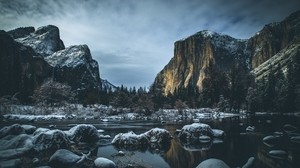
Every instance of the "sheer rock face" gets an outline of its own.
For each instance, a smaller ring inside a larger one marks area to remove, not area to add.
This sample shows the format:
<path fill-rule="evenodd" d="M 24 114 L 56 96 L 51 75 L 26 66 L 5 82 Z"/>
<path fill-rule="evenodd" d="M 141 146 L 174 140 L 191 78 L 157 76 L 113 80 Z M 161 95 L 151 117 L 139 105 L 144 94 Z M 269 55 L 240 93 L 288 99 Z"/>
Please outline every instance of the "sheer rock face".
<path fill-rule="evenodd" d="M 165 67 L 157 76 L 155 80 L 154 85 L 162 85 L 164 95 L 171 93 L 173 94 L 176 88 L 184 87 L 185 88 L 189 85 L 197 86 L 200 91 L 202 88 L 202 83 L 204 79 L 205 79 L 210 67 L 212 66 L 216 68 L 225 72 L 229 71 L 231 66 L 238 61 L 244 64 L 248 63 L 249 53 L 245 50 L 246 44 L 246 40 L 238 40 L 226 35 L 219 34 L 214 32 L 206 31 L 202 31 L 185 39 L 175 42 L 174 56 L 171 60 Z"/>
<path fill-rule="evenodd" d="M 76 91 L 82 92 L 94 90 L 99 90 L 100 85 L 101 81 L 100 80 L 99 69 L 97 61 L 93 60 L 89 49 L 87 45 L 79 45 L 75 46 L 71 46 L 63 50 L 58 51 L 47 57 L 44 59 L 54 68 L 53 73 L 53 79 L 58 82 L 65 83 L 71 86 L 73 90 L 78 90 Z"/>
<path fill-rule="evenodd" d="M 272 23 L 265 26 L 262 30 L 252 37 L 250 39 L 242 40 L 235 39 L 229 36 L 207 31 L 201 31 L 185 39 L 175 42 L 174 56 L 164 68 L 156 77 L 153 87 L 161 90 L 164 95 L 173 94 L 176 89 L 181 88 L 187 88 L 188 86 L 197 87 L 201 93 L 203 86 L 203 80 L 213 78 L 208 75 L 212 68 L 222 72 L 226 75 L 232 66 L 238 63 L 242 65 L 250 71 L 262 64 L 287 47 L 299 39 L 300 31 L 300 11 L 299 11 L 292 14 L 283 21 L 278 23 Z"/>
<path fill-rule="evenodd" d="M 284 20 L 281 22 L 277 22 L 266 25 L 262 30 L 257 33 L 252 37 L 248 40 L 248 49 L 251 53 L 252 61 L 252 68 L 256 68 L 257 67 L 272 57 L 280 51 L 285 48 L 292 42 L 300 36 L 300 11 L 299 11 L 292 14 Z"/>
<path fill-rule="evenodd" d="M 42 56 L 46 57 L 52 54 L 57 51 L 61 50 L 65 48 L 63 43 L 59 35 L 59 29 L 55 26 L 50 25 L 42 27 L 41 27 L 36 30 L 36 31 L 31 33 L 26 36 L 16 36 L 14 37 L 19 37 L 21 38 L 16 38 L 15 40 L 21 43 L 34 49 L 35 52 L 42 55 Z M 25 28 L 20 28 L 15 30 L 13 34 L 19 34 L 15 32 L 19 32 L 24 31 Z"/>
<path fill-rule="evenodd" d="M 0 56 L 1 61 L 0 64 L 0 84 L 1 88 L 7 88 L 0 91 L 0 96 L 7 95 L 13 95 L 19 92 L 24 92 L 25 97 L 32 95 L 34 89 L 41 85 L 46 78 L 51 78 L 56 81 L 62 83 L 66 83 L 72 87 L 72 90 L 77 90 L 79 101 L 90 92 L 97 93 L 101 86 L 98 63 L 92 59 L 89 48 L 85 45 L 72 46 L 65 48 L 63 43 L 60 38 L 59 30 L 56 26 L 48 25 L 49 26 L 40 27 L 35 31 L 33 27 L 18 28 L 7 32 L 1 31 L 0 34 L 0 47 L 1 51 Z"/>
<path fill-rule="evenodd" d="M 7 95 L 12 95 L 16 93 L 20 93 L 21 95 L 25 97 L 32 94 L 34 88 L 42 82 L 42 79 L 49 76 L 51 68 L 49 66 L 44 60 L 39 58 L 38 54 L 35 53 L 33 49 L 17 42 L 7 33 L 1 30 L 0 35 L 0 79 L 1 77 L 0 83 L 0 87 L 6 89 L 1 89 L 0 96 Z"/>

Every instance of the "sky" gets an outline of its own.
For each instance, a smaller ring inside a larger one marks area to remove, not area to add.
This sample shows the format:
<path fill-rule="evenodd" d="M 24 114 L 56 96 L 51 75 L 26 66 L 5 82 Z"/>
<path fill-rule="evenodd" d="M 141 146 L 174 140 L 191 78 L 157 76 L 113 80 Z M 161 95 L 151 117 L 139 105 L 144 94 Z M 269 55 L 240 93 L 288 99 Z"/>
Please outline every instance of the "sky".
<path fill-rule="evenodd" d="M 92 56 L 99 63 L 100 75 L 101 79 L 105 79 L 118 86 L 122 84 L 129 86 L 138 86 L 148 87 L 153 83 L 156 76 L 170 60 L 173 56 L 174 46 L 174 42 L 191 35 L 202 30 L 209 30 L 229 35 L 236 38 L 245 39 L 250 37 L 263 28 L 265 24 L 282 20 L 294 11 L 300 10 L 300 0 L 243 0 L 0 0 L 0 29 L 7 31 L 20 27 L 33 26 L 36 28 L 47 25 L 54 25 L 60 28 L 60 36 L 66 47 L 73 45 L 86 44 L 89 46 Z"/>

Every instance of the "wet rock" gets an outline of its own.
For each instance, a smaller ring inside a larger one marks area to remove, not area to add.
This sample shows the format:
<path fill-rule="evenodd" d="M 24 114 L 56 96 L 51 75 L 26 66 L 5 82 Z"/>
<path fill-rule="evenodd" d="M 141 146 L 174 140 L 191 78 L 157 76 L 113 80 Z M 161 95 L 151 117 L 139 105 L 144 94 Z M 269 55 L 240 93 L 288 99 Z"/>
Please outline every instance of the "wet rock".
<path fill-rule="evenodd" d="M 246 132 L 254 132 L 255 130 L 255 126 L 249 126 L 246 128 Z"/>
<path fill-rule="evenodd" d="M 76 126 L 75 126 L 70 129 L 67 133 L 69 139 L 77 143 L 81 142 L 90 143 L 95 143 L 100 139 L 98 131 L 93 125 L 81 124 Z"/>
<path fill-rule="evenodd" d="M 279 159 L 287 159 L 288 155 L 288 153 L 282 150 L 273 150 L 269 152 L 269 154 L 272 158 Z"/>
<path fill-rule="evenodd" d="M 241 167 L 243 168 L 250 168 L 254 167 L 255 158 L 254 157 L 250 157 L 246 163 L 246 164 Z"/>
<path fill-rule="evenodd" d="M 292 137 L 290 138 L 291 142 L 295 143 L 296 144 L 300 144 L 300 136 L 294 136 L 296 137 Z"/>
<path fill-rule="evenodd" d="M 196 168 L 229 168 L 229 166 L 224 162 L 222 160 L 211 158 L 212 159 L 208 159 L 200 163 Z"/>
<path fill-rule="evenodd" d="M 183 127 L 178 135 L 181 141 L 186 142 L 192 142 L 199 141 L 199 137 L 202 135 L 204 135 L 208 136 L 213 137 L 214 133 L 210 126 L 206 124 L 200 123 L 194 123 L 190 125 L 186 125 Z"/>
<path fill-rule="evenodd" d="M 94 162 L 94 167 L 97 168 L 115 168 L 117 167 L 115 163 L 112 161 L 108 159 L 101 157 L 97 158 Z"/>
<path fill-rule="evenodd" d="M 67 167 L 71 167 L 77 164 L 77 163 L 81 158 L 81 157 L 68 150 L 64 149 L 59 149 L 53 154 L 49 160 L 49 164 L 53 167 L 60 167 L 62 168 Z"/>
<path fill-rule="evenodd" d="M 296 131 L 297 131 L 297 127 L 294 126 L 290 124 L 286 124 L 283 126 L 283 130 L 288 133 L 292 133 Z"/>
<path fill-rule="evenodd" d="M 69 146 L 70 142 L 67 136 L 63 131 L 59 130 L 48 130 L 50 131 L 41 132 L 33 137 L 33 141 L 34 149 L 37 151 L 50 150 L 54 150 L 62 148 L 66 148 Z"/>
<path fill-rule="evenodd" d="M 21 159 L 11 159 L 13 160 L 0 161 L 0 167 L 3 168 L 11 168 L 20 167 L 22 166 L 22 162 Z"/>
<path fill-rule="evenodd" d="M 273 147 L 279 143 L 282 139 L 282 136 L 272 135 L 268 136 L 267 136 L 263 138 L 263 143 L 269 147 Z"/>

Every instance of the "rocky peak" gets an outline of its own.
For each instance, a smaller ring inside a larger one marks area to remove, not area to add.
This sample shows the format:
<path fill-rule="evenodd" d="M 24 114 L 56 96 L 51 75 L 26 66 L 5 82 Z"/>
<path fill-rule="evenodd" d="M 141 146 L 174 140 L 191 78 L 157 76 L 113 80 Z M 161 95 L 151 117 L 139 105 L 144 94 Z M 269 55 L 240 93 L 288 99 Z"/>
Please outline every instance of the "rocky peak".
<path fill-rule="evenodd" d="M 84 92 L 94 90 L 99 90 L 101 85 L 100 77 L 99 73 L 99 69 L 97 61 L 93 60 L 89 49 L 87 45 L 77 45 L 75 46 L 71 46 L 63 50 L 58 51 L 47 57 L 44 59 L 54 68 L 53 73 L 53 79 L 58 82 L 65 83 L 71 86 L 73 90 L 77 90 L 80 94 L 84 94 Z"/>
<path fill-rule="evenodd" d="M 33 27 L 20 27 L 22 28 L 18 28 L 13 30 L 8 31 L 7 33 L 11 35 L 13 39 L 22 38 L 27 36 L 31 34 L 29 33 L 33 33 L 35 30 L 35 28 Z"/>
<path fill-rule="evenodd" d="M 14 36 L 16 41 L 20 42 L 21 43 L 26 46 L 32 47 L 36 53 L 40 54 L 45 57 L 46 57 L 52 54 L 57 51 L 61 50 L 65 48 L 63 43 L 61 39 L 60 40 L 59 30 L 56 26 L 50 25 L 42 27 L 39 28 L 35 31 L 29 34 L 27 33 L 28 34 L 24 33 L 28 36 L 24 36 L 24 34 L 22 34 L 22 36 Z M 25 30 L 22 28 L 14 32 L 20 32 Z"/>

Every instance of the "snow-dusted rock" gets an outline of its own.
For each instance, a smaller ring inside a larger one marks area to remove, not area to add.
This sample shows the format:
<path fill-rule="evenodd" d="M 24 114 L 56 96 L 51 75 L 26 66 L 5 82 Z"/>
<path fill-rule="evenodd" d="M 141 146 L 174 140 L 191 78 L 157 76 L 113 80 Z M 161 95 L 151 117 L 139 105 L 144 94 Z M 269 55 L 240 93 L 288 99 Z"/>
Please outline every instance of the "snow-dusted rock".
<path fill-rule="evenodd" d="M 36 130 L 37 128 L 35 126 L 29 125 L 21 125 L 21 126 L 24 130 L 26 134 L 33 134 Z"/>
<path fill-rule="evenodd" d="M 194 123 L 190 125 L 185 125 L 181 130 L 178 136 L 179 137 L 181 141 L 186 142 L 188 141 L 191 142 L 199 141 L 199 137 L 202 135 L 204 135 L 208 136 L 213 137 L 214 133 L 212 129 L 209 125 L 201 123 Z"/>
<path fill-rule="evenodd" d="M 32 136 L 25 134 L 21 134 L 16 136 L 10 135 L 9 135 L 5 137 L 0 140 L 0 160 L 3 159 L 11 159 L 19 157 L 23 155 L 27 152 L 32 149 L 33 146 L 32 141 Z"/>
<path fill-rule="evenodd" d="M 269 154 L 272 158 L 279 159 L 287 159 L 288 155 L 289 154 L 285 151 L 281 150 L 271 150 L 269 153 Z"/>
<path fill-rule="evenodd" d="M 81 157 L 70 151 L 65 149 L 59 149 L 53 154 L 49 160 L 50 165 L 53 167 L 62 167 L 60 168 L 67 167 L 71 167 L 77 164 L 77 163 L 81 158 Z"/>
<path fill-rule="evenodd" d="M 50 55 L 57 51 L 61 50 L 65 48 L 63 43 L 60 38 L 59 34 L 59 30 L 56 26 L 50 25 L 42 27 L 39 27 L 36 31 L 26 35 L 23 35 L 23 37 L 15 39 L 17 41 L 21 43 L 26 46 L 33 47 L 34 51 L 40 54 L 45 57 Z"/>
<path fill-rule="evenodd" d="M 267 136 L 263 138 L 263 143 L 268 146 L 271 147 L 273 147 L 281 141 L 283 137 L 281 136 L 273 135 L 269 135 L 271 136 Z"/>
<path fill-rule="evenodd" d="M 34 148 L 36 151 L 53 150 L 57 149 L 64 148 L 68 147 L 70 144 L 70 142 L 65 132 L 64 132 L 60 130 L 50 130 L 48 131 L 39 133 L 33 137 L 33 142 Z"/>
<path fill-rule="evenodd" d="M 16 135 L 20 134 L 25 133 L 25 129 L 19 124 L 14 124 L 10 126 L 7 126 L 3 127 L 0 131 L 0 138 L 2 138 L 8 135 Z"/>
<path fill-rule="evenodd" d="M 150 141 L 150 143 L 167 144 L 171 142 L 170 141 L 172 138 L 171 134 L 166 130 L 164 129 L 158 128 L 154 128 L 144 133 L 145 136 L 146 134 L 146 136 Z"/>
<path fill-rule="evenodd" d="M 221 160 L 212 158 L 210 159 L 208 159 L 200 163 L 196 168 L 230 168 L 226 163 Z"/>
<path fill-rule="evenodd" d="M 250 157 L 246 163 L 244 163 L 246 164 L 241 167 L 243 168 L 250 168 L 254 167 L 255 158 L 254 157 Z"/>
<path fill-rule="evenodd" d="M 133 148 L 135 149 L 140 147 L 144 147 L 148 145 L 149 143 L 149 141 L 147 137 L 143 134 L 138 135 L 131 131 L 127 133 L 120 133 L 115 136 L 111 143 L 114 145 L 121 147 L 129 148 Z"/>
<path fill-rule="evenodd" d="M 68 131 L 67 132 L 68 138 L 72 141 L 77 142 L 75 143 L 81 142 L 90 143 L 94 143 L 98 141 L 99 139 L 99 134 L 97 129 L 92 125 L 85 124 L 81 124 L 73 127 Z"/>
<path fill-rule="evenodd" d="M 212 129 L 213 133 L 213 136 L 217 138 L 221 138 L 225 136 L 225 132 L 222 130 L 216 129 Z"/>
<path fill-rule="evenodd" d="M 108 159 L 101 157 L 97 158 L 94 162 L 94 167 L 97 168 L 115 168 L 117 167 L 115 163 L 112 161 Z"/>
<path fill-rule="evenodd" d="M 51 129 L 45 128 L 37 128 L 33 134 L 33 136 L 37 135 L 42 132 L 46 132 L 50 130 Z"/>

